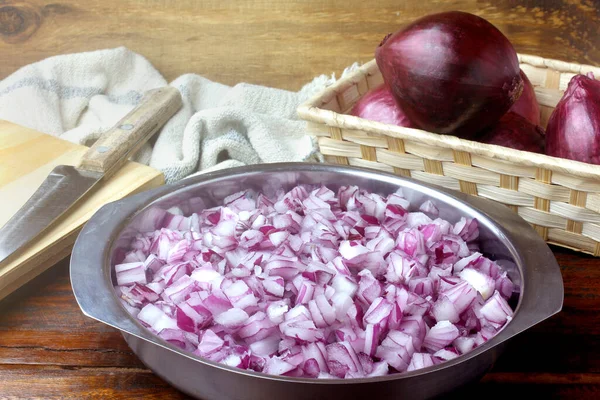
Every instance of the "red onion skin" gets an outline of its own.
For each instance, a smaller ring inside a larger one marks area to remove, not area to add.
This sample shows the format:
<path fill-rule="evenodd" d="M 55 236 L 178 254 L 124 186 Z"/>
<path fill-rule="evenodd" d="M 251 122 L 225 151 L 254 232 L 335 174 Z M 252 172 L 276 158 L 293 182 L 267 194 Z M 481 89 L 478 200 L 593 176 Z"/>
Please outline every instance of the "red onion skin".
<path fill-rule="evenodd" d="M 546 133 L 546 155 L 564 158 L 594 164 L 600 164 L 600 82 L 590 77 L 582 75 L 576 75 L 571 79 L 563 96 L 552 113 L 548 122 Z"/>
<path fill-rule="evenodd" d="M 351 115 L 378 122 L 406 127 L 412 127 L 414 126 L 398 105 L 390 89 L 384 83 L 366 93 L 355 105 L 351 111 Z"/>
<path fill-rule="evenodd" d="M 432 132 L 469 138 L 499 120 L 510 108 L 520 96 L 523 88 L 517 56 L 513 47 L 506 37 L 488 21 L 468 13 L 453 11 L 427 16 L 416 21 L 405 28 L 385 38 L 375 52 L 376 61 L 386 83 L 392 91 L 400 107 L 415 125 Z"/>
<path fill-rule="evenodd" d="M 540 109 L 538 104 L 533 86 L 525 73 L 521 69 L 520 74 L 523 81 L 523 90 L 521 95 L 518 100 L 514 103 L 509 112 L 514 112 L 522 116 L 535 125 L 540 125 Z"/>
<path fill-rule="evenodd" d="M 545 145 L 544 131 L 538 126 L 533 124 L 522 116 L 514 112 L 509 112 L 504 116 L 495 124 L 487 130 L 477 140 L 483 143 L 492 144 L 512 148 L 518 150 L 533 152 L 543 154 Z"/>

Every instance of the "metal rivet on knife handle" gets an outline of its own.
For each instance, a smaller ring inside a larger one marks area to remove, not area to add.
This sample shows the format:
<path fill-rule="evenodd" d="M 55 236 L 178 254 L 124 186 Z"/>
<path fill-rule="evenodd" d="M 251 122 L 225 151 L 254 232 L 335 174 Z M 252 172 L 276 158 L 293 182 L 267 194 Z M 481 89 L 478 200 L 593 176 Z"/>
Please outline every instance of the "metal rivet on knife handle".
<path fill-rule="evenodd" d="M 103 134 L 84 156 L 79 168 L 85 170 L 103 173 L 105 178 L 111 175 L 157 131 L 182 105 L 181 95 L 178 90 L 172 87 L 164 87 L 149 91 L 144 96 L 140 104 L 116 124 L 114 128 Z M 99 151 L 100 146 L 109 149 L 104 152 Z"/>

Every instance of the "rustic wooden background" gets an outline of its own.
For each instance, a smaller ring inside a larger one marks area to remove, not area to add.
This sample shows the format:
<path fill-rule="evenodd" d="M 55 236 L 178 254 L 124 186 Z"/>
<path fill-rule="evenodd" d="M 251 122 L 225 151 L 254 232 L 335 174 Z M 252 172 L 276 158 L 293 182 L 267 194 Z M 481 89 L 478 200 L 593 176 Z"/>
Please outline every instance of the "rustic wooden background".
<path fill-rule="evenodd" d="M 459 9 L 483 16 L 500 28 L 514 44 L 518 52 L 582 63 L 600 63 L 600 2 L 589 0 L 478 1 L 474 0 L 441 1 L 405 0 L 249 0 L 50 0 L 0 0 L 0 79 L 24 65 L 57 54 L 125 46 L 147 57 L 169 81 L 184 73 L 198 73 L 227 84 L 243 81 L 289 89 L 298 89 L 315 75 L 340 71 L 355 61 L 365 62 L 373 58 L 374 48 L 385 35 L 417 17 L 436 11 Z"/>
<path fill-rule="evenodd" d="M 131 351 L 118 331 L 85 317 L 79 310 L 72 293 L 68 275 L 68 260 L 65 260 L 0 302 L 0 399 L 188 399 L 147 369 Z M 481 381 L 468 386 L 452 397 L 464 400 L 519 399 L 600 399 L 600 259 L 554 248 L 562 272 L 565 289 L 565 302 L 562 312 L 513 339 L 497 364 Z"/>
<path fill-rule="evenodd" d="M 600 65 L 600 2 L 583 0 L 479 1 L 367 0 L 245 1 L 223 0 L 52 0 L 0 1 L 0 79 L 29 63 L 59 54 L 120 46 L 125 46 L 145 56 L 170 80 L 184 73 L 197 73 L 229 85 L 242 81 L 296 90 L 316 75 L 340 71 L 355 61 L 365 62 L 372 59 L 374 48 L 385 35 L 417 17 L 436 11 L 458 9 L 479 14 L 498 26 L 511 40 L 519 52 L 576 62 Z M 0 303 L 0 399 L 66 398 L 147 399 L 173 399 L 185 397 L 146 369 L 128 348 L 119 333 L 82 315 L 71 293 L 66 259 Z M 492 371 L 480 382 L 465 389 L 461 398 L 518 398 L 526 394 L 542 398 L 600 399 L 600 260 L 555 248 L 565 281 L 565 304 L 563 312 L 517 338 Z"/>

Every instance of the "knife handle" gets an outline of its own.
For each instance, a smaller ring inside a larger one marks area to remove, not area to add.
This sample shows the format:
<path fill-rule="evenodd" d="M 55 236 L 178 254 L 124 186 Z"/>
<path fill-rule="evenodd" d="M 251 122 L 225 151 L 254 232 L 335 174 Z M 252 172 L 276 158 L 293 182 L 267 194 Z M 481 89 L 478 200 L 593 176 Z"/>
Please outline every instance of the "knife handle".
<path fill-rule="evenodd" d="M 134 153 L 161 127 L 175 114 L 182 105 L 182 100 L 179 91 L 175 88 L 166 86 L 146 92 L 139 105 L 118 122 L 115 126 L 101 136 L 83 156 L 79 168 L 90 171 L 103 173 L 105 178 L 116 172 L 126 161 Z"/>

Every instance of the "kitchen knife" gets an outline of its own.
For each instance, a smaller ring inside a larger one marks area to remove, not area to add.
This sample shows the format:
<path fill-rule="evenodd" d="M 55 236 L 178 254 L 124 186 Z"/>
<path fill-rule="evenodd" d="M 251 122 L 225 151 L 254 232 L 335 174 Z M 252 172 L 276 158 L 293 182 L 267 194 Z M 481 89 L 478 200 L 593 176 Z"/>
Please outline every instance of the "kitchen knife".
<path fill-rule="evenodd" d="M 175 114 L 182 105 L 181 95 L 177 89 L 170 87 L 163 87 L 146 92 L 139 105 L 123 118 L 112 128 L 101 136 L 83 156 L 79 166 L 60 165 L 54 168 L 47 178 L 30 198 L 0 230 L 0 264 L 11 255 L 35 238 L 47 228 L 90 190 L 96 183 L 113 175 L 127 160 L 134 153 L 168 120 Z"/>

